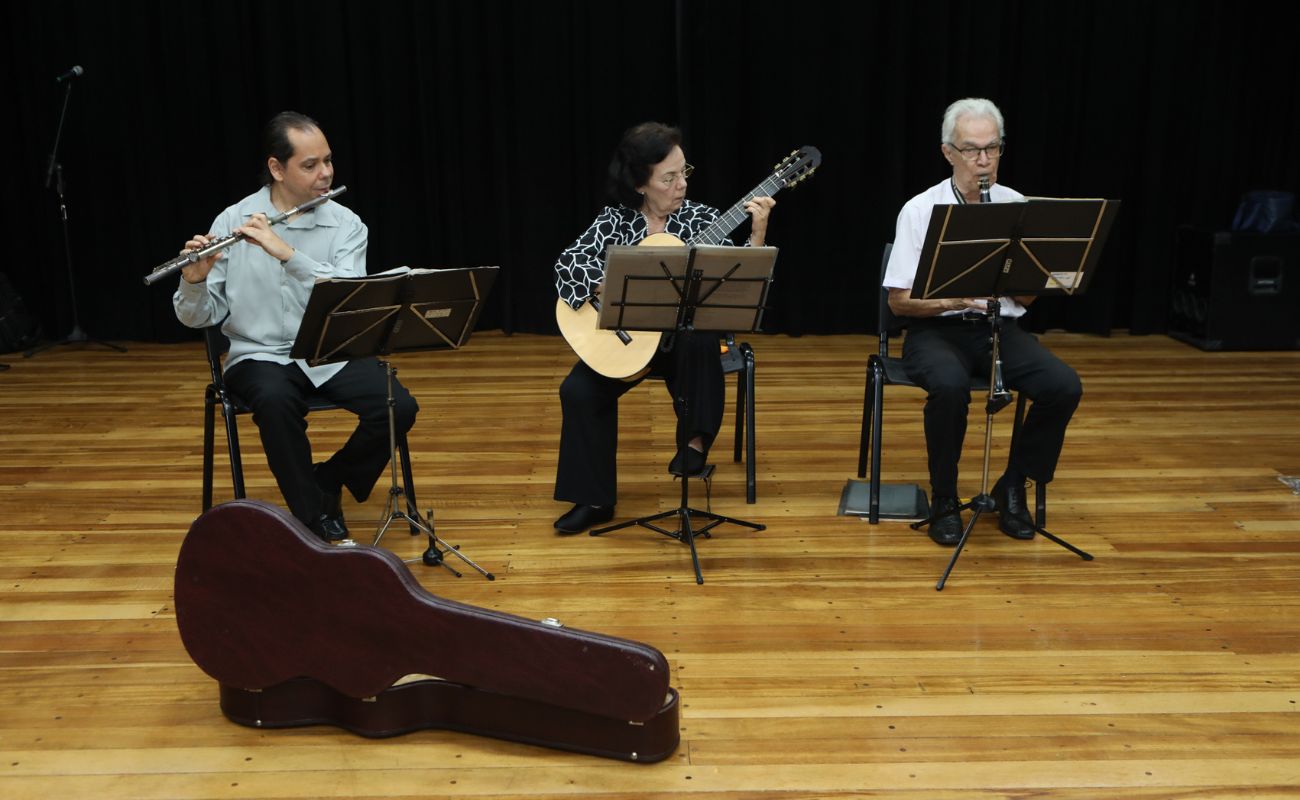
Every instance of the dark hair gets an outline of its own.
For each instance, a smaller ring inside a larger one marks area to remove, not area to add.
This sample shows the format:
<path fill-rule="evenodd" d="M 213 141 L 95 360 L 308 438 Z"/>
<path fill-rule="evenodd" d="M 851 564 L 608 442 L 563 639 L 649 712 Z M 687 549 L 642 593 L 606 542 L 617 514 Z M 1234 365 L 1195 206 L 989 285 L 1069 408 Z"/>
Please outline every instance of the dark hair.
<path fill-rule="evenodd" d="M 292 111 L 282 111 L 274 116 L 268 123 L 264 132 L 264 158 L 269 157 L 274 158 L 285 166 L 295 152 L 288 134 L 290 129 L 302 131 L 319 130 L 320 126 L 315 120 L 303 114 Z M 275 181 L 269 169 L 264 163 L 262 169 L 262 177 L 264 185 L 272 185 Z"/>
<path fill-rule="evenodd" d="M 610 197 L 623 206 L 634 209 L 640 208 L 644 198 L 636 190 L 650 179 L 653 165 L 665 160 L 674 147 L 681 144 L 681 133 L 677 128 L 654 122 L 645 122 L 628 129 L 624 134 L 611 159 L 609 167 L 607 187 Z"/>

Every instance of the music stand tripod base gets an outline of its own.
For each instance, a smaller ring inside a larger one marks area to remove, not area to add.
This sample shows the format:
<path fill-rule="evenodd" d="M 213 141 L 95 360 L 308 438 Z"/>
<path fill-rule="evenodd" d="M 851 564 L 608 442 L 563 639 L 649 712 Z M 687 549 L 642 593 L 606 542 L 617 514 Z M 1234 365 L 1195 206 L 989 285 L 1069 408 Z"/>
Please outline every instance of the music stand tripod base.
<path fill-rule="evenodd" d="M 687 484 L 690 478 L 710 479 L 715 465 L 706 465 L 700 472 L 692 475 L 680 475 L 683 482 L 682 502 L 679 508 L 605 527 L 592 529 L 589 535 L 594 536 L 634 526 L 640 526 L 689 545 L 697 585 L 704 582 L 695 542 L 697 538 L 712 538 L 710 531 L 721 524 L 728 523 L 760 531 L 767 529 L 764 525 L 695 509 L 689 507 Z M 671 531 L 653 523 L 674 516 L 678 517 L 678 529 Z M 691 523 L 695 518 L 709 520 L 703 527 L 696 530 Z"/>
<path fill-rule="evenodd" d="M 974 514 L 965 527 L 947 566 L 936 585 L 936 591 L 942 591 L 948 578 L 963 550 L 974 526 L 983 512 L 995 510 L 996 502 L 990 495 L 982 495 L 974 498 L 969 502 L 958 507 L 953 513 L 958 513 L 967 508 L 974 508 Z M 1051 533 L 1041 526 L 1036 519 L 1031 521 L 1031 526 L 1036 533 L 1079 556 L 1083 561 L 1094 561 L 1094 556 Z M 938 516 L 909 525 L 913 529 L 918 529 L 933 522 Z"/>
<path fill-rule="evenodd" d="M 407 503 L 407 508 L 404 512 L 400 507 L 405 495 L 399 486 L 395 492 L 391 491 L 385 513 L 371 546 L 378 546 L 382 538 L 392 523 L 400 519 L 411 525 L 413 535 L 425 534 L 428 538 L 428 547 L 420 556 L 403 560 L 405 564 L 420 562 L 430 566 L 442 566 L 459 578 L 462 574 L 448 563 L 445 558 L 448 554 L 456 556 L 490 581 L 495 581 L 495 575 L 487 571 L 460 551 L 458 545 L 453 545 L 440 538 L 436 533 L 431 522 L 433 514 L 430 508 L 425 518 Z"/>
<path fill-rule="evenodd" d="M 430 507 L 426 520 L 407 498 L 397 479 L 397 452 L 394 413 L 393 382 L 396 370 L 388 360 L 379 362 L 386 370 L 388 414 L 390 437 L 390 471 L 391 483 L 384 513 L 371 546 L 379 546 L 381 540 L 394 521 L 403 520 L 410 526 L 412 535 L 418 535 L 421 531 L 428 536 L 428 547 L 419 558 L 403 559 L 405 563 L 421 562 L 429 566 L 441 565 L 458 578 L 463 575 L 446 561 L 445 556 L 450 553 L 460 559 L 489 580 L 495 580 L 495 576 L 459 551 L 459 547 L 448 543 L 438 537 L 432 525 L 433 513 Z"/>

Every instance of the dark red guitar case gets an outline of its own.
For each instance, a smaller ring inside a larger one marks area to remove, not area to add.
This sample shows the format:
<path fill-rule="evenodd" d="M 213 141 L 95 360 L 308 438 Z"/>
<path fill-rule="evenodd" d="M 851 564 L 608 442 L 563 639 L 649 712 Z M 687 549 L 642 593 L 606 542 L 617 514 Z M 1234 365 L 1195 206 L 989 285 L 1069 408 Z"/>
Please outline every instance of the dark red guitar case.
<path fill-rule="evenodd" d="M 182 545 L 174 583 L 177 620 L 184 645 L 198 666 L 221 684 L 221 709 L 232 721 L 261 728 L 331 723 L 366 736 L 383 737 L 426 728 L 450 729 L 631 761 L 654 762 L 670 756 L 679 742 L 677 693 L 669 687 L 669 666 L 659 650 L 634 641 L 556 626 L 441 599 L 424 590 L 397 556 L 379 547 L 325 545 L 288 513 L 259 501 L 239 500 L 215 507 L 196 520 Z"/>

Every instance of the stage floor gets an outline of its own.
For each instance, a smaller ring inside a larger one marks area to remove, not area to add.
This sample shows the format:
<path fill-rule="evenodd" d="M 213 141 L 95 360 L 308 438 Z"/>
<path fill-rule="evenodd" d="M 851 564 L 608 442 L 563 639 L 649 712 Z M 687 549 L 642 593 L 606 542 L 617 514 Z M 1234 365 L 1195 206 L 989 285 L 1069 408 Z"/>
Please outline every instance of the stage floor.
<path fill-rule="evenodd" d="M 1088 563 L 1043 539 L 1013 541 L 982 520 L 944 592 L 933 587 L 951 552 L 904 525 L 836 515 L 842 488 L 855 473 L 868 337 L 749 337 L 757 354 L 757 504 L 745 504 L 744 467 L 731 461 L 731 407 L 711 459 L 718 467 L 709 500 L 695 484 L 691 504 L 767 525 L 762 533 L 723 524 L 698 545 L 705 583 L 696 586 L 687 547 L 644 529 L 600 537 L 555 537 L 550 523 L 568 507 L 551 499 L 560 418 L 557 387 L 574 360 L 562 339 L 486 332 L 459 351 L 399 356 L 399 376 L 422 404 L 410 441 L 420 506 L 432 507 L 439 534 L 498 576 L 495 583 L 417 565 L 413 572 L 425 588 L 447 599 L 645 642 L 665 653 L 682 700 L 681 747 L 663 763 L 641 766 L 438 730 L 373 741 L 328 727 L 260 731 L 228 723 L 218 708 L 217 685 L 191 662 L 177 632 L 171 585 L 178 547 L 199 510 L 204 364 L 201 345 L 130 344 L 127 354 L 80 346 L 0 359 L 14 366 L 0 376 L 0 786 L 3 798 L 640 797 L 791 798 L 1247 798 L 1300 796 L 1300 500 L 1277 476 L 1300 475 L 1300 353 L 1206 353 L 1164 337 L 1045 335 L 1044 341 L 1080 371 L 1086 391 L 1049 496 L 1048 528 L 1097 557 Z M 671 404 L 660 382 L 646 382 L 621 403 L 618 521 L 677 507 L 680 490 L 665 470 L 674 446 Z M 925 483 L 920 391 L 894 388 L 886 395 L 885 480 Z M 279 503 L 251 419 L 241 419 L 248 496 Z M 351 416 L 333 411 L 309 418 L 317 452 L 331 452 L 351 430 Z M 964 450 L 962 492 L 977 491 L 984 422 L 976 401 Z M 386 478 L 366 505 L 344 505 L 353 533 L 363 538 L 385 503 Z M 1012 424 L 1010 409 L 995 418 L 994 474 L 1000 473 Z M 231 480 L 218 419 L 217 496 L 228 500 Z M 404 558 L 420 554 L 419 542 L 396 530 L 383 543 Z"/>

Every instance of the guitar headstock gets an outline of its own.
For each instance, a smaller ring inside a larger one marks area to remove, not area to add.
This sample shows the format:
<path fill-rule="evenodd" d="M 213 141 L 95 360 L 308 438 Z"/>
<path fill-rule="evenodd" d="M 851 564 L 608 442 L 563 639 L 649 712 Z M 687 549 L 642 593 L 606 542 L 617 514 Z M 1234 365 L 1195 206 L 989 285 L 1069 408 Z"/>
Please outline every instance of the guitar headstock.
<path fill-rule="evenodd" d="M 811 146 L 803 146 L 793 151 L 784 159 L 774 167 L 774 176 L 787 188 L 791 188 L 812 175 L 820 164 L 822 159 L 820 151 L 816 148 Z"/>

